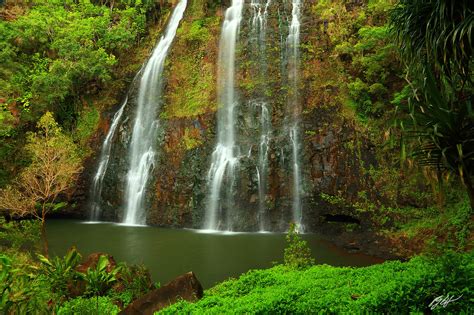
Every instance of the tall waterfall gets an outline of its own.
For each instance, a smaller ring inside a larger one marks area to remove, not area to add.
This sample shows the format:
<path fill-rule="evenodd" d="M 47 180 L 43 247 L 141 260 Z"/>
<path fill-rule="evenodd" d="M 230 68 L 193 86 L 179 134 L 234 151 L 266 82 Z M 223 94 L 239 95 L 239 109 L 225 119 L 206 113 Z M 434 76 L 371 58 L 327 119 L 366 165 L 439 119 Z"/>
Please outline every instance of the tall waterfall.
<path fill-rule="evenodd" d="M 159 125 L 157 118 L 157 114 L 162 102 L 162 90 L 163 80 L 162 75 L 165 61 L 187 4 L 187 0 L 181 0 L 175 8 L 170 19 L 164 34 L 160 39 L 144 69 L 140 80 L 138 92 L 136 116 L 134 122 L 129 153 L 129 170 L 127 174 L 127 179 L 125 197 L 125 211 L 123 221 L 126 224 L 144 224 L 146 221 L 146 215 L 144 207 L 144 198 L 149 177 L 155 158 L 155 144 L 157 140 L 157 133 Z"/>
<path fill-rule="evenodd" d="M 256 76 L 263 77 L 262 84 L 257 85 L 255 99 L 250 102 L 259 109 L 260 115 L 259 124 L 260 122 L 260 136 L 258 148 L 258 159 L 256 168 L 258 184 L 258 195 L 259 201 L 257 218 L 260 231 L 265 231 L 267 227 L 266 220 L 266 201 L 268 166 L 268 155 L 271 133 L 271 114 L 268 102 L 265 93 L 267 88 L 265 81 L 268 74 L 266 55 L 266 36 L 268 12 L 272 0 L 266 0 L 265 4 L 262 0 L 252 0 L 250 4 L 251 10 L 251 39 L 253 43 L 253 49 L 256 57 L 255 60 Z"/>
<path fill-rule="evenodd" d="M 96 221 L 100 220 L 101 210 L 100 204 L 101 200 L 101 196 L 103 184 L 103 180 L 107 169 L 110 157 L 112 142 L 115 132 L 120 121 L 125 107 L 128 101 L 128 96 L 127 96 L 117 112 L 115 113 L 109 130 L 103 143 L 99 157 L 99 161 L 96 174 L 94 176 L 91 189 L 91 204 L 90 221 Z"/>
<path fill-rule="evenodd" d="M 212 230 L 225 229 L 232 229 L 228 211 L 225 223 L 221 215 L 223 203 L 229 211 L 233 204 L 233 186 L 235 166 L 238 164 L 238 149 L 235 143 L 235 115 L 234 110 L 237 105 L 237 101 L 235 93 L 235 52 L 242 14 L 244 0 L 232 0 L 232 5 L 225 11 L 225 19 L 222 27 L 219 50 L 218 71 L 218 99 L 219 103 L 218 120 L 218 135 L 217 144 L 212 155 L 212 162 L 208 173 L 209 191 L 210 189 L 208 204 L 205 215 L 204 228 Z M 220 199 L 221 195 L 222 186 L 225 181 L 226 189 L 224 198 Z"/>
<path fill-rule="evenodd" d="M 292 147 L 293 179 L 293 202 L 292 206 L 293 216 L 293 220 L 296 225 L 297 230 L 301 231 L 305 230 L 302 224 L 302 214 L 301 195 L 302 191 L 301 178 L 301 171 L 299 155 L 300 155 L 299 130 L 299 122 L 300 106 L 298 98 L 299 51 L 300 33 L 301 0 L 292 0 L 292 17 L 287 40 L 288 65 L 289 69 L 288 74 L 290 86 L 289 104 L 292 114 L 292 125 L 289 130 L 289 135 Z"/>

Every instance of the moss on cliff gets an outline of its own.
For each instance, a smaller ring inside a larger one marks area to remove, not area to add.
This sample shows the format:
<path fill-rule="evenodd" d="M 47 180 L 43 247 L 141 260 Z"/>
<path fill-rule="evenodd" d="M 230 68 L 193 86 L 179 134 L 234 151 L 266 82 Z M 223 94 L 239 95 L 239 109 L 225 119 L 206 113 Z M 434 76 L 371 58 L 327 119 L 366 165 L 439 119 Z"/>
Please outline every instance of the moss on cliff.
<path fill-rule="evenodd" d="M 217 48 L 220 26 L 220 17 L 208 11 L 207 1 L 199 0 L 193 0 L 189 5 L 184 19 L 177 32 L 177 36 L 168 60 L 166 98 L 164 111 L 161 113 L 161 117 L 166 119 L 195 117 L 216 109 L 216 70 Z"/>

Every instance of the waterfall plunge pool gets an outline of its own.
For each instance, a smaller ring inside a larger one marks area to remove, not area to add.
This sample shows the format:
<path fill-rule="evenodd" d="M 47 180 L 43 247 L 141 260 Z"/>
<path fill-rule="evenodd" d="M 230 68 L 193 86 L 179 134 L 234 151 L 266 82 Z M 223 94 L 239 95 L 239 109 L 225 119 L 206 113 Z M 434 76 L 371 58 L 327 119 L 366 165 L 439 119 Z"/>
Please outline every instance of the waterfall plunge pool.
<path fill-rule="evenodd" d="M 250 269 L 267 268 L 272 266 L 274 262 L 282 262 L 284 249 L 286 244 L 285 234 L 279 233 L 203 233 L 198 230 L 162 228 L 147 226 L 128 226 L 110 223 L 85 224 L 81 221 L 52 219 L 47 222 L 47 232 L 51 255 L 64 256 L 67 250 L 74 245 L 84 257 L 94 252 L 104 252 L 113 256 L 117 262 L 122 261 L 133 264 L 143 264 L 150 270 L 153 280 L 164 284 L 187 271 L 193 271 L 202 284 L 204 288 L 209 288 L 215 284 L 230 277 L 236 277 Z M 335 266 L 366 266 L 382 262 L 382 260 L 367 255 L 350 253 L 333 245 L 314 234 L 301 235 L 308 243 L 312 251 L 313 256 L 318 264 L 327 264 Z"/>

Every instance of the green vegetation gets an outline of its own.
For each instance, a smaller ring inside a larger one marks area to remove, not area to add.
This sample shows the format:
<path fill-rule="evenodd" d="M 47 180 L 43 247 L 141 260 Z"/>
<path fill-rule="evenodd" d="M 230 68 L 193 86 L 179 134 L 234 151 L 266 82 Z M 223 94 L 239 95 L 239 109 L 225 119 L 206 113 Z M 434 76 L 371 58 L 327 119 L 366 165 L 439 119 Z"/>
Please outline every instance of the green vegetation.
<path fill-rule="evenodd" d="M 99 111 L 95 108 L 91 107 L 92 108 L 87 108 L 83 109 L 78 118 L 77 125 L 76 129 L 74 133 L 75 141 L 77 141 L 82 147 L 86 147 L 88 140 L 95 134 L 97 130 L 99 125 L 100 115 Z"/>
<path fill-rule="evenodd" d="M 139 265 L 129 265 L 121 263 L 119 266 L 121 268 L 119 273 L 120 277 L 119 281 L 123 288 L 113 286 L 109 292 L 109 296 L 114 300 L 120 303 L 125 307 L 131 302 L 136 299 L 140 297 L 144 292 L 148 292 L 152 287 L 152 283 L 150 274 L 148 270 L 145 266 Z M 161 284 L 155 283 L 153 288 L 159 288 Z"/>
<path fill-rule="evenodd" d="M 301 239 L 296 230 L 295 224 L 291 224 L 288 233 L 286 237 L 287 245 L 284 251 L 284 263 L 287 267 L 295 269 L 304 269 L 314 265 L 315 262 L 313 258 L 311 258 L 311 252 L 305 241 Z"/>
<path fill-rule="evenodd" d="M 472 63 L 473 49 L 471 33 L 474 27 L 472 7 L 467 0 L 452 2 L 443 0 L 433 1 L 417 0 L 419 1 L 401 1 L 392 12 L 392 27 L 396 33 L 402 55 L 408 66 L 409 83 L 412 89 L 406 110 L 411 118 L 402 120 L 402 129 L 414 144 L 413 155 L 421 164 L 435 168 L 439 172 L 447 171 L 458 175 L 465 187 L 474 212 L 474 185 L 472 179 L 474 175 L 474 114 L 472 110 L 473 74 L 471 67 Z"/>
<path fill-rule="evenodd" d="M 117 281 L 116 275 L 120 271 L 120 267 L 106 269 L 110 266 L 109 259 L 105 256 L 100 256 L 100 257 L 95 268 L 90 268 L 83 274 L 81 274 L 81 278 L 86 281 L 87 284 L 85 292 L 86 295 L 96 296 L 96 297 L 104 295 L 111 287 L 113 283 Z"/>
<path fill-rule="evenodd" d="M 89 141 L 96 135 L 100 121 L 100 113 L 115 103 L 116 91 L 125 75 L 118 62 L 137 46 L 157 5 L 154 1 L 118 1 L 97 3 L 92 1 L 82 0 L 78 1 L 36 1 L 32 4 L 12 1 L 7 5 L 0 7 L 0 13 L 7 18 L 0 20 L 0 53 L 2 57 L 0 74 L 0 212 L 11 217 L 37 217 L 42 223 L 41 233 L 44 243 L 44 252 L 47 256 L 48 249 L 45 232 L 45 221 L 48 213 L 67 207 L 67 194 L 73 190 L 84 161 L 92 152 Z"/>
<path fill-rule="evenodd" d="M 203 299 L 194 304 L 183 302 L 178 303 L 161 312 L 165 314 L 186 313 L 198 314 L 247 313 L 289 313 L 296 314 L 319 313 L 420 313 L 428 310 L 433 299 L 441 295 L 462 296 L 458 301 L 448 304 L 445 308 L 439 307 L 434 309 L 434 313 L 458 313 L 467 314 L 472 312 L 472 300 L 474 296 L 471 279 L 474 275 L 473 252 L 469 254 L 460 254 L 448 253 L 437 259 L 417 257 L 405 263 L 394 261 L 363 268 L 341 268 L 324 265 L 316 266 L 303 270 L 294 269 L 281 265 L 265 270 L 252 270 L 237 279 L 228 280 L 206 291 Z"/>
<path fill-rule="evenodd" d="M 41 229 L 45 253 L 47 256 L 48 248 L 45 227 L 46 216 L 49 212 L 57 210 L 65 206 L 64 202 L 57 202 L 58 196 L 72 186 L 76 177 L 81 170 L 81 161 L 77 146 L 62 130 L 48 111 L 38 122 L 38 132 L 28 134 L 25 150 L 31 162 L 19 175 L 13 185 L 9 185 L 4 189 L 0 190 L 0 210 L 4 210 L 11 216 L 33 216 L 41 221 Z"/>
<path fill-rule="evenodd" d="M 39 242 L 41 233 L 41 227 L 39 221 L 34 220 L 25 220 L 13 221 L 7 222 L 4 217 L 0 217 L 0 239 L 3 245 L 9 248 L 16 250 L 35 249 L 36 244 Z"/>
<path fill-rule="evenodd" d="M 343 1 L 318 1 L 313 8 L 316 15 L 321 17 L 327 25 L 323 32 L 328 38 L 333 55 L 339 59 L 343 66 L 346 77 L 342 82 L 347 82 L 346 86 L 348 93 L 346 103 L 355 109 L 360 120 L 364 122 L 369 118 L 379 118 L 383 116 L 385 111 L 389 110 L 386 100 L 391 98 L 398 87 L 402 73 L 397 53 L 396 46 L 391 37 L 387 18 L 392 5 L 392 1 L 386 0 L 370 0 L 366 8 L 356 6 L 349 10 Z"/>
<path fill-rule="evenodd" d="M 449 197 L 453 199 L 449 201 L 450 206 L 440 211 L 437 207 L 421 208 L 385 209 L 389 216 L 394 222 L 394 227 L 384 230 L 380 232 L 392 240 L 393 244 L 397 251 L 402 256 L 411 256 L 420 252 L 440 252 L 439 247 L 441 243 L 446 248 L 461 252 L 469 249 L 472 243 L 470 239 L 474 223 L 471 218 L 471 208 L 469 202 L 466 197 L 463 201 L 455 202 L 460 198 L 456 197 Z"/>
<path fill-rule="evenodd" d="M 370 227 L 372 235 L 390 246 L 392 254 L 412 258 L 407 262 L 393 261 L 365 268 L 339 268 L 319 264 L 292 225 L 288 234 L 283 264 L 267 270 L 252 270 L 237 279 L 230 279 L 206 291 L 203 299 L 194 304 L 180 301 L 162 313 L 420 313 L 472 313 L 474 268 L 473 257 L 474 162 L 473 59 L 472 32 L 474 21 L 470 0 L 371 0 L 365 1 L 321 0 L 305 4 L 305 31 L 301 45 L 301 96 L 305 138 L 314 150 L 303 155 L 317 165 L 318 149 L 331 151 L 327 162 L 338 178 L 337 182 L 324 184 L 328 191 L 312 191 L 312 197 L 336 212 L 341 209 Z M 156 26 L 146 44 L 141 42 L 159 12 L 164 21 L 167 3 L 147 0 L 92 1 L 88 0 L 9 1 L 0 10 L 0 313 L 115 314 L 155 286 L 146 267 L 115 263 L 111 257 L 101 256 L 87 267 L 75 247 L 63 257 L 49 257 L 45 221 L 48 215 L 67 207 L 86 159 L 94 152 L 93 139 L 108 127 L 101 123 L 101 114 L 115 104 L 127 84 L 127 79 L 143 61 L 160 30 Z M 177 168 L 191 160 L 183 158 L 191 151 L 208 145 L 212 117 L 217 109 L 216 92 L 219 29 L 222 21 L 221 3 L 215 1 L 191 1 L 166 64 L 165 100 L 161 117 L 177 130 L 166 130 L 166 157 Z M 238 92 L 245 97 L 262 88 L 272 102 L 272 123 L 281 124 L 286 114 L 282 107 L 288 86 L 281 78 L 283 74 L 277 36 L 268 34 L 268 73 L 256 70 L 255 61 L 247 60 L 249 41 L 238 47 Z M 172 204 L 183 218 L 185 203 L 199 203 L 203 193 L 191 198 L 176 184 L 179 198 L 161 198 Z M 430 310 L 430 303 L 437 297 L 449 295 L 460 300 Z M 362 223 L 343 223 L 344 233 L 361 232 Z M 172 169 L 170 181 L 187 177 L 185 170 Z M 280 157 L 269 150 L 270 166 L 278 163 Z M 166 215 L 166 223 L 184 221 L 176 215 Z M 272 16 L 267 27 L 277 33 L 276 19 Z M 190 167 L 190 178 L 198 178 L 201 171 Z M 350 157 L 347 165 L 330 161 Z M 271 172 L 273 184 L 281 174 Z M 153 192 L 160 198 L 165 195 L 161 190 Z M 275 129 L 274 140 L 282 136 Z"/>
<path fill-rule="evenodd" d="M 319 21 L 303 47 L 303 54 L 308 70 L 305 75 L 309 82 L 308 111 L 332 108 L 336 114 L 328 115 L 329 128 L 322 122 L 318 132 L 352 123 L 355 134 L 344 142 L 348 157 L 353 151 L 358 168 L 365 176 L 355 179 L 358 191 L 350 194 L 342 187 L 319 192 L 320 198 L 336 212 L 340 210 L 363 221 L 369 219 L 375 234 L 389 241 L 395 253 L 408 256 L 428 250 L 429 244 L 439 242 L 453 245 L 459 250 L 467 250 L 472 245 L 472 227 L 467 200 L 472 200 L 472 158 L 474 117 L 472 113 L 472 42 L 468 42 L 472 26 L 472 10 L 466 1 L 412 1 L 370 0 L 364 3 L 341 1 L 317 1 L 310 10 Z M 462 234 L 457 226 L 464 226 Z"/>
<path fill-rule="evenodd" d="M 0 312 L 8 314 L 40 313 L 77 314 L 116 314 L 121 309 L 115 304 L 126 305 L 132 300 L 146 293 L 154 287 L 146 270 L 138 266 L 132 266 L 122 263 L 117 267 L 104 255 L 100 256 L 96 262 L 88 267 L 85 271 L 79 271 L 81 256 L 74 247 L 63 257 L 56 257 L 49 259 L 41 255 L 38 256 L 38 261 L 26 253 L 1 247 L 3 252 L 0 256 Z M 128 297 L 126 303 L 123 302 L 123 297 Z"/>
<path fill-rule="evenodd" d="M 166 105 L 161 115 L 163 118 L 174 119 L 179 118 L 183 119 L 195 117 L 216 110 L 216 94 L 215 96 L 217 48 L 221 19 L 216 13 L 215 3 L 206 1 L 195 1 L 189 3 L 186 14 L 177 31 L 175 42 L 168 58 L 169 62 L 167 73 Z M 192 147 L 199 144 L 195 143 Z"/>
<path fill-rule="evenodd" d="M 53 293 L 61 297 L 67 296 L 68 286 L 76 280 L 78 279 L 78 274 L 74 271 L 80 262 L 81 256 L 74 247 L 63 257 L 56 257 L 49 259 L 42 255 L 38 255 L 40 263 L 40 269 L 50 282 Z"/>
<path fill-rule="evenodd" d="M 95 102 L 102 91 L 116 89 L 117 82 L 121 77 L 119 61 L 135 47 L 144 33 L 151 11 L 156 9 L 155 1 L 105 1 L 106 5 L 100 5 L 96 2 L 87 0 L 73 1 L 50 1 L 40 0 L 29 6 L 22 1 L 10 1 L 10 5 L 0 8 L 2 15 L 9 18 L 0 20 L 0 157 L 0 186 L 5 185 L 27 162 L 22 158 L 25 135 L 47 111 L 53 113 L 54 118 L 66 133 L 73 133 L 74 141 L 78 143 L 84 152 L 89 152 L 88 141 L 98 127 L 100 113 L 103 109 L 102 104 L 110 101 Z"/>
<path fill-rule="evenodd" d="M 117 314 L 120 312 L 120 308 L 116 305 L 113 302 L 110 298 L 106 297 L 99 297 L 97 298 L 77 298 L 66 302 L 58 309 L 57 313 L 58 315 L 65 314 L 63 315 L 72 314 L 83 314 L 87 315 L 102 314 Z"/>
<path fill-rule="evenodd" d="M 183 140 L 186 150 L 190 150 L 199 146 L 203 143 L 200 132 L 198 129 L 194 128 L 185 128 L 184 133 Z"/>

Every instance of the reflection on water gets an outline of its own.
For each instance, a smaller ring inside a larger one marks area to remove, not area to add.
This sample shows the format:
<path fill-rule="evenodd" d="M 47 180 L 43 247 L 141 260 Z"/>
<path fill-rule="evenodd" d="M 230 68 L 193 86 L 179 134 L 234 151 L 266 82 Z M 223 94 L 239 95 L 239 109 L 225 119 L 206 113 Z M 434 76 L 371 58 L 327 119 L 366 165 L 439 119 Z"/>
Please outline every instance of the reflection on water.
<path fill-rule="evenodd" d="M 172 229 L 138 226 L 127 226 L 109 223 L 83 224 L 84 222 L 68 220 L 49 220 L 47 227 L 51 255 L 63 255 L 71 245 L 75 245 L 84 256 L 94 252 L 105 252 L 111 254 L 118 261 L 143 264 L 150 270 L 154 280 L 164 284 L 179 275 L 193 270 L 205 288 L 230 277 L 235 277 L 251 269 L 272 267 L 272 262 L 282 262 L 285 243 L 285 235 L 274 233 L 253 233 L 211 234 L 185 229 Z M 358 254 L 350 254 L 320 239 L 315 235 L 304 235 L 304 239 L 307 240 L 317 263 L 324 263 L 337 266 L 364 266 L 380 262 L 380 260 L 369 256 Z"/>

